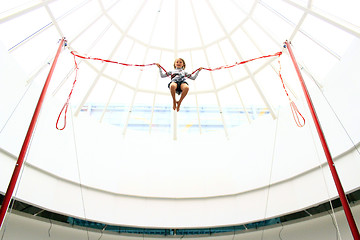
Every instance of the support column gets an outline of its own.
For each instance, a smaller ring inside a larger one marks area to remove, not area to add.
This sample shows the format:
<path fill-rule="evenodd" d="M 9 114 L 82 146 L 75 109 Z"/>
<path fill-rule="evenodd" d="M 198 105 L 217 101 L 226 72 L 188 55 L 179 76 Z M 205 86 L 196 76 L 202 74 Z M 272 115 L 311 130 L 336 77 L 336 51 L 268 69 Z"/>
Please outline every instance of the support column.
<path fill-rule="evenodd" d="M 24 159 L 26 155 L 30 141 L 32 137 L 33 133 L 44 99 L 53 73 L 59 56 L 61 52 L 63 45 L 64 47 L 65 38 L 62 38 L 59 45 L 57 52 L 51 67 L 40 96 L 36 107 L 27 133 L 24 141 L 16 164 L 9 184 L 0 210 L 0 229 L 2 227 L 6 213 L 8 209 L 10 201 L 12 197 L 14 189 L 16 185 L 18 177 L 22 167 Z"/>
<path fill-rule="evenodd" d="M 332 159 L 328 146 L 319 121 L 314 107 L 310 96 L 299 68 L 289 42 L 287 40 L 285 43 L 295 68 L 301 84 L 305 97 L 313 119 L 318 134 L 329 166 L 332 175 L 343 207 L 350 229 L 353 236 L 354 240 L 360 240 L 359 232 L 355 222 L 344 191 Z"/>

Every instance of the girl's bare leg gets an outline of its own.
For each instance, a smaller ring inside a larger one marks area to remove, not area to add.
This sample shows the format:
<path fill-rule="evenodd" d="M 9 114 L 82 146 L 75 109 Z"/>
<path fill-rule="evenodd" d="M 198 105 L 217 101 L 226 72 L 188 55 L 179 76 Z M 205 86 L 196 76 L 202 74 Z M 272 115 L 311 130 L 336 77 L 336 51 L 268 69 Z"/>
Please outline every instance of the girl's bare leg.
<path fill-rule="evenodd" d="M 176 108 L 176 102 L 177 104 L 176 99 L 176 97 L 175 92 L 176 94 L 177 83 L 174 82 L 170 84 L 170 91 L 173 101 L 173 110 L 177 109 Z"/>
<path fill-rule="evenodd" d="M 183 100 L 187 94 L 189 90 L 189 86 L 185 83 L 182 83 L 180 87 L 181 87 L 182 92 L 179 100 L 177 103 L 177 111 L 181 110 L 180 109 L 180 106 Z"/>

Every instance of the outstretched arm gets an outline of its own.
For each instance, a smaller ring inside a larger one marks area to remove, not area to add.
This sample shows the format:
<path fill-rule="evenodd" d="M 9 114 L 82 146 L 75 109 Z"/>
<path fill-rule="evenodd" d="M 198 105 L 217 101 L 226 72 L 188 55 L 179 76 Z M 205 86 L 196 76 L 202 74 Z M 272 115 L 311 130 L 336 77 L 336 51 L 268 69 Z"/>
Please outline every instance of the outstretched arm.
<path fill-rule="evenodd" d="M 157 67 L 158 65 L 160 76 L 163 78 L 167 77 L 171 75 L 171 73 L 167 72 L 163 72 L 161 67 L 159 63 L 156 63 Z"/>
<path fill-rule="evenodd" d="M 195 80 L 197 77 L 199 73 L 203 68 L 201 67 L 193 74 L 186 74 L 186 77 L 192 80 Z"/>

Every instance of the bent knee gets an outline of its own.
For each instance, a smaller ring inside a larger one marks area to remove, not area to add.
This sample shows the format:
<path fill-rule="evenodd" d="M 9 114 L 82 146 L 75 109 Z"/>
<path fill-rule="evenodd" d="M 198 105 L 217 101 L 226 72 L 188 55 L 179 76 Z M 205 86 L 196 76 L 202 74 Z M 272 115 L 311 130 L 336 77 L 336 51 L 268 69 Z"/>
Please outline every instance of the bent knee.
<path fill-rule="evenodd" d="M 189 86 L 185 83 L 184 82 L 181 86 L 181 90 L 184 91 L 185 91 L 189 90 Z"/>
<path fill-rule="evenodd" d="M 177 87 L 177 83 L 174 83 L 174 82 L 170 84 L 170 89 L 171 89 L 175 90 Z"/>

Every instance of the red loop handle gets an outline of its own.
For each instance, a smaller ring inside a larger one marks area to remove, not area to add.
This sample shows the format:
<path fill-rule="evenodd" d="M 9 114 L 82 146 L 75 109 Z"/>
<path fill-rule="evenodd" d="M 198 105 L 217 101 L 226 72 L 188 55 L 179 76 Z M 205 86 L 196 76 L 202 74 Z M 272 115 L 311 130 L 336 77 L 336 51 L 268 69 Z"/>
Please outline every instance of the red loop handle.
<path fill-rule="evenodd" d="M 77 82 L 78 68 L 78 64 L 77 64 L 75 55 L 74 54 L 75 70 L 75 80 L 74 80 L 72 88 L 68 96 L 67 100 L 62 108 L 60 112 L 56 123 L 56 127 L 58 130 L 62 130 L 65 129 L 66 125 L 66 119 L 68 107 L 71 97 L 72 94 L 75 86 L 76 80 Z M 62 128 L 59 128 L 58 125 L 60 118 L 64 110 L 65 110 L 64 115 L 64 124 Z"/>
<path fill-rule="evenodd" d="M 281 74 L 281 65 L 280 60 L 278 60 L 279 66 L 279 76 L 281 80 L 282 84 L 282 85 L 287 96 L 289 100 L 292 113 L 293 117 L 295 122 L 298 127 L 303 127 L 305 124 L 305 119 L 302 115 L 298 109 L 296 105 L 292 100 L 289 95 L 287 91 Z M 300 121 L 300 116 L 302 119 L 302 121 Z"/>
<path fill-rule="evenodd" d="M 61 110 L 60 114 L 59 115 L 56 123 L 56 127 L 58 130 L 62 130 L 65 129 L 66 125 L 66 116 L 68 107 L 68 103 L 65 103 L 62 109 Z M 62 114 L 62 113 L 64 110 L 65 108 L 64 121 L 64 126 L 61 128 L 58 127 L 58 123 Z"/>
<path fill-rule="evenodd" d="M 292 100 L 290 103 L 290 104 L 293 116 L 294 119 L 297 126 L 299 127 L 303 127 L 305 124 L 305 119 L 302 115 L 298 109 L 296 105 Z M 300 121 L 299 115 L 302 119 L 302 121 Z"/>

